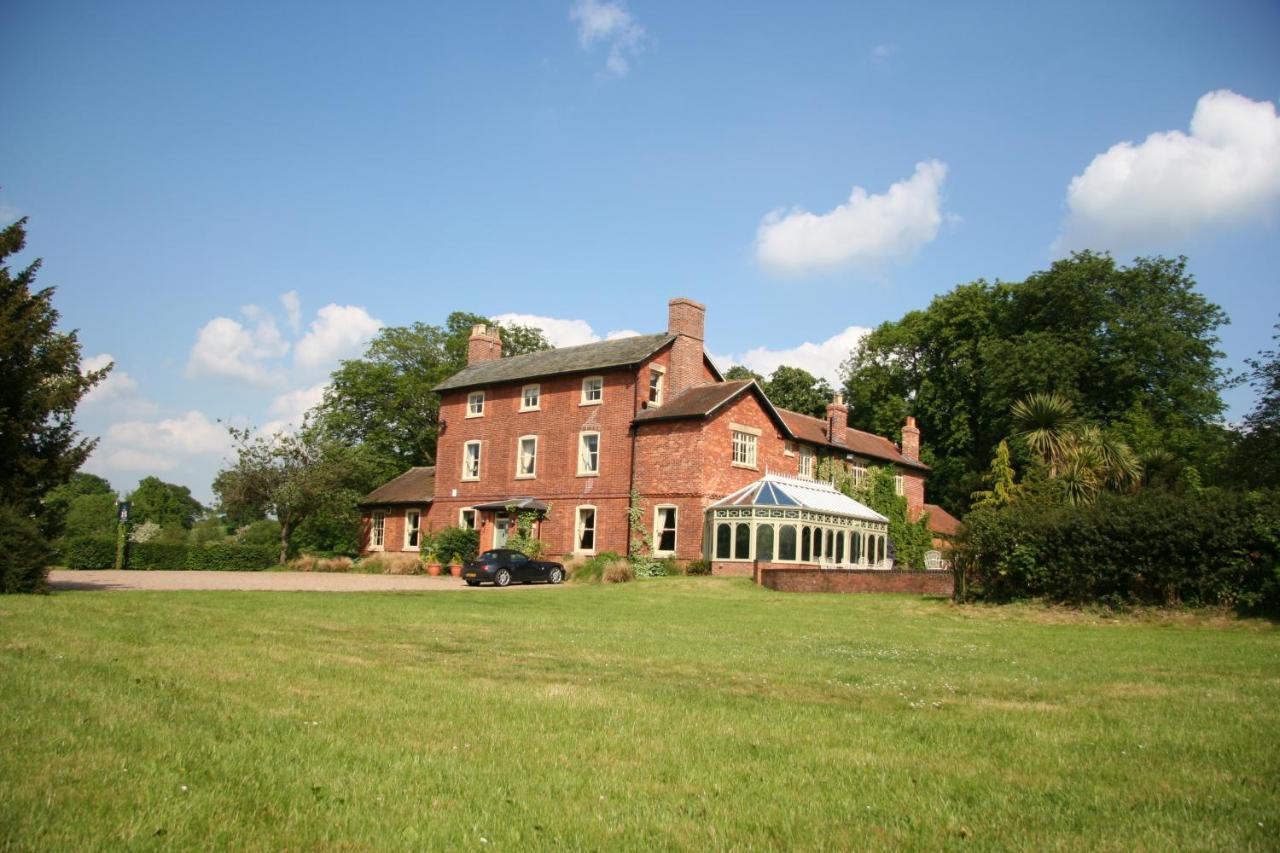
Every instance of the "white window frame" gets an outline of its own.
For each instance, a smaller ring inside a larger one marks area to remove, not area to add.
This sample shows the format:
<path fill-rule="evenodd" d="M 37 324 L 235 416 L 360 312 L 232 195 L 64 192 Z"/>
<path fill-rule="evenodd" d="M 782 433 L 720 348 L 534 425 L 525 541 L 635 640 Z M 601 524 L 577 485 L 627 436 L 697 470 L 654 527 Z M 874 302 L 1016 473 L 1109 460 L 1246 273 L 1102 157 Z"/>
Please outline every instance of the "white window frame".
<path fill-rule="evenodd" d="M 520 412 L 540 410 L 540 384 L 535 383 L 523 386 L 521 394 Z M 529 397 L 532 390 L 533 401 L 531 405 L 529 402 Z"/>
<path fill-rule="evenodd" d="M 795 456 L 797 453 L 797 442 L 785 439 L 783 448 L 784 456 Z"/>
<path fill-rule="evenodd" d="M 578 434 L 577 463 L 577 476 L 598 476 L 600 472 L 600 433 L 595 431 L 583 431 Z M 594 468 L 584 466 L 587 454 L 586 443 L 588 436 L 594 436 L 596 440 Z"/>
<path fill-rule="evenodd" d="M 516 466 L 515 479 L 536 479 L 538 444 L 538 435 L 527 435 L 517 438 Z M 532 455 L 533 459 L 532 471 L 524 472 L 522 468 L 523 446 L 526 441 L 532 441 L 533 445 Z"/>
<path fill-rule="evenodd" d="M 593 555 L 597 553 L 599 541 L 599 513 L 596 505 L 578 505 L 575 511 L 574 544 L 574 554 Z M 590 510 L 592 514 L 592 536 L 593 547 L 589 549 L 581 549 L 581 540 L 584 529 L 582 515 L 584 510 Z"/>
<path fill-rule="evenodd" d="M 459 510 L 459 527 L 470 529 L 478 529 L 478 511 L 473 508 L 463 508 Z M 470 518 L 470 523 L 468 523 L 468 515 Z"/>
<path fill-rule="evenodd" d="M 654 507 L 654 515 L 653 538 L 654 546 L 653 555 L 658 556 L 667 556 L 675 554 L 678 550 L 679 536 L 679 506 L 672 504 L 659 504 Z M 673 547 L 669 549 L 663 549 L 659 548 L 662 532 L 659 522 L 661 512 L 666 509 L 672 510 L 673 528 Z"/>
<path fill-rule="evenodd" d="M 385 533 L 387 513 L 385 510 L 376 510 L 372 512 L 371 521 L 370 550 L 376 550 L 380 551 L 385 549 Z"/>
<path fill-rule="evenodd" d="M 463 446 L 463 452 L 461 480 L 471 482 L 480 480 L 482 471 L 482 441 L 478 440 L 466 441 Z M 468 475 L 469 449 L 474 446 L 476 448 L 475 455 L 475 473 L 472 475 Z"/>
<path fill-rule="evenodd" d="M 598 405 L 602 404 L 603 400 L 604 377 L 600 375 L 587 376 L 582 380 L 580 406 Z M 599 387 L 597 391 L 598 396 L 594 399 L 590 399 L 588 395 L 588 383 L 599 382 Z"/>
<path fill-rule="evenodd" d="M 485 391 L 473 391 L 468 394 L 467 401 L 466 418 L 475 418 L 482 417 L 484 413 L 485 401 Z"/>
<path fill-rule="evenodd" d="M 408 551 L 419 551 L 421 543 L 421 512 L 418 510 L 406 510 L 404 514 L 404 539 L 403 550 Z M 410 535 L 411 531 L 417 533 L 418 539 L 418 544 L 410 545 Z M 411 529 L 409 519 L 411 515 L 417 518 Z"/>
<path fill-rule="evenodd" d="M 903 474 L 899 473 L 895 475 L 895 493 L 900 496 L 905 495 L 905 478 Z"/>
<path fill-rule="evenodd" d="M 731 423 L 731 464 L 736 467 L 758 470 L 758 440 L 762 433 L 759 429 L 739 424 Z"/>
<path fill-rule="evenodd" d="M 663 403 L 665 388 L 665 369 L 657 365 L 650 365 L 649 372 L 648 406 L 653 407 L 660 407 Z M 656 400 L 655 397 L 655 378 L 656 380 Z"/>
<path fill-rule="evenodd" d="M 815 475 L 816 463 L 816 454 L 811 448 L 805 447 L 801 447 L 799 451 L 799 458 L 797 471 L 800 478 L 807 479 L 813 479 Z"/>
<path fill-rule="evenodd" d="M 857 487 L 865 487 L 868 481 L 869 473 L 865 464 L 856 461 L 850 468 L 850 472 L 853 485 Z"/>

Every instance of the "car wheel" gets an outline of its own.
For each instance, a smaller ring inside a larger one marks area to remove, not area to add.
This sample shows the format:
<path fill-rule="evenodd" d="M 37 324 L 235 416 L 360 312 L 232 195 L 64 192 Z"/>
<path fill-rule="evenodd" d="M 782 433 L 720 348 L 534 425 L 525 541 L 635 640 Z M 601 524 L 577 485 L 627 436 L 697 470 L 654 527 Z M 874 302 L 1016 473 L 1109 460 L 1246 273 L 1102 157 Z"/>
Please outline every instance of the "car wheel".
<path fill-rule="evenodd" d="M 510 571 L 504 568 L 498 571 L 495 576 L 494 581 L 495 586 L 502 587 L 506 587 L 511 583 L 512 577 Z"/>
<path fill-rule="evenodd" d="M 553 585 L 562 583 L 564 579 L 564 570 L 558 567 L 553 567 L 548 574 L 548 582 Z"/>
<path fill-rule="evenodd" d="M 467 580 L 466 583 L 469 587 L 470 586 L 474 587 L 479 585 L 479 581 L 471 580 Z"/>

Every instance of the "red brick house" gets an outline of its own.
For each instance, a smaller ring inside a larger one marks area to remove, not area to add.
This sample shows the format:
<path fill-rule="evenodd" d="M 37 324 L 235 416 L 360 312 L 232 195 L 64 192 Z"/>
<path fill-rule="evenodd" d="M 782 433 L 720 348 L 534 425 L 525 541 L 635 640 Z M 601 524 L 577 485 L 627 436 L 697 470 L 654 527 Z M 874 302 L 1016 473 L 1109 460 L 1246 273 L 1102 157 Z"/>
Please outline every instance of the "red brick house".
<path fill-rule="evenodd" d="M 669 301 L 668 331 L 501 359 L 499 336 L 484 326 L 475 326 L 469 343 L 468 366 L 435 388 L 441 394 L 439 442 L 435 469 L 414 469 L 371 494 L 362 503 L 366 521 L 365 551 L 376 547 L 378 529 L 383 550 L 406 549 L 414 512 L 425 531 L 460 524 L 478 529 L 482 549 L 503 545 L 514 523 L 507 510 L 515 505 L 540 513 L 537 534 L 553 554 L 566 556 L 628 551 L 628 507 L 634 491 L 654 553 L 684 559 L 711 558 L 718 573 L 750 573 L 751 562 L 767 554 L 775 562 L 834 562 L 868 566 L 884 559 L 876 544 L 887 532 L 884 519 L 870 510 L 814 481 L 820 459 L 831 459 L 858 476 L 872 465 L 894 465 L 913 519 L 923 512 L 925 465 L 919 461 L 919 431 L 908 417 L 900 444 L 847 426 L 848 411 L 838 394 L 822 420 L 775 407 L 755 381 L 726 382 L 703 351 L 704 306 L 683 297 Z M 762 503 L 721 506 L 717 502 L 741 492 Z M 732 516 L 729 551 L 716 548 Z M 750 517 L 748 533 L 735 532 Z M 745 551 L 738 546 L 743 535 L 750 537 Z"/>

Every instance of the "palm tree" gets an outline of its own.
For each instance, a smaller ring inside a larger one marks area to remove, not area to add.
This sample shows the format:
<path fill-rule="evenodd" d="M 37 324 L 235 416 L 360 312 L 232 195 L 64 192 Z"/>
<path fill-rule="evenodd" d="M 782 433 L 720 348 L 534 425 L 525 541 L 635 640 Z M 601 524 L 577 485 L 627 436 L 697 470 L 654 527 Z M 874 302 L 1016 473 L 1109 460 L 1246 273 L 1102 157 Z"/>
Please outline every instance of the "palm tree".
<path fill-rule="evenodd" d="M 1076 418 L 1072 401 L 1057 392 L 1044 393 L 1034 393 L 1014 403 L 1011 412 L 1015 426 L 1014 435 L 1023 439 L 1031 451 L 1040 456 L 1048 467 L 1050 476 L 1056 476 L 1066 459 L 1071 443 L 1071 434 L 1076 425 Z"/>
<path fill-rule="evenodd" d="M 1074 452 L 1086 451 L 1101 485 L 1116 491 L 1128 491 L 1137 486 L 1142 478 L 1143 467 L 1137 456 L 1127 444 L 1105 433 L 1096 426 L 1091 425 L 1077 430 L 1071 437 L 1072 444 L 1078 449 Z"/>

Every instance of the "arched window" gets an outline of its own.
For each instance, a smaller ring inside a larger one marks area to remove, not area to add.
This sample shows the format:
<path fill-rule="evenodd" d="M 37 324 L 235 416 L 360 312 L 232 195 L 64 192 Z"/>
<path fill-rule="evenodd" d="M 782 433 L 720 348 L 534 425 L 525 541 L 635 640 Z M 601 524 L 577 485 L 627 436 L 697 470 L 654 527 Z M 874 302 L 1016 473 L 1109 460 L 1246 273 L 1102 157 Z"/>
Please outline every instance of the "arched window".
<path fill-rule="evenodd" d="M 877 562 L 883 562 L 886 558 L 886 538 L 882 535 L 878 537 L 877 552 Z"/>
<path fill-rule="evenodd" d="M 756 560 L 764 562 L 771 562 L 773 559 L 773 553 L 774 535 L 773 526 L 762 524 L 757 527 L 756 550 Z"/>
<path fill-rule="evenodd" d="M 720 523 L 717 528 L 716 541 L 716 559 L 730 559 L 731 555 L 731 542 L 732 534 L 730 525 L 726 523 Z"/>
<path fill-rule="evenodd" d="M 825 533 L 825 554 L 828 561 L 832 560 L 834 553 L 834 545 L 835 531 L 827 530 Z"/>
<path fill-rule="evenodd" d="M 844 559 L 844 550 L 846 535 L 845 531 L 839 531 L 836 536 L 835 557 L 835 561 L 838 563 L 843 563 Z"/>
<path fill-rule="evenodd" d="M 801 562 L 811 562 L 811 529 L 807 526 L 803 526 L 801 534 Z"/>
<path fill-rule="evenodd" d="M 794 525 L 785 525 L 780 527 L 779 531 L 778 546 L 778 559 L 784 561 L 794 561 L 796 558 L 796 529 Z"/>
<path fill-rule="evenodd" d="M 750 545 L 750 525 L 746 523 L 740 523 L 736 525 L 735 538 L 735 549 L 734 558 L 741 560 L 749 559 Z"/>
<path fill-rule="evenodd" d="M 851 537 L 850 548 L 850 562 L 855 564 L 861 562 L 862 542 L 862 535 L 859 531 L 854 531 Z"/>

